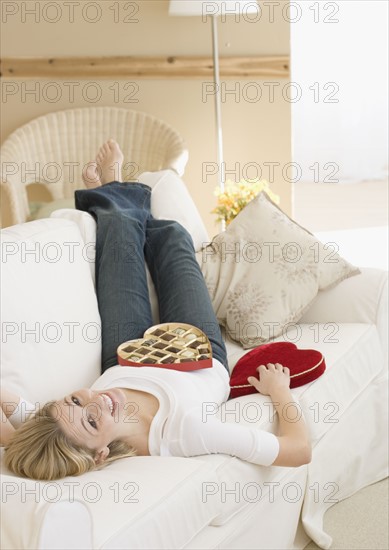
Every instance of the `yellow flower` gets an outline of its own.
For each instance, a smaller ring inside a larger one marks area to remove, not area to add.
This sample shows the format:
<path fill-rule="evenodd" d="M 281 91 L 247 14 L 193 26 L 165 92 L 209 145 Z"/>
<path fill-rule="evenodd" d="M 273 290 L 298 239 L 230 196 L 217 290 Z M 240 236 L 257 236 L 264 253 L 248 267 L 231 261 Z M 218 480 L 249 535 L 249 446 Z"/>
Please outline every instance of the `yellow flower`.
<path fill-rule="evenodd" d="M 235 218 L 242 209 L 262 191 L 267 193 L 273 202 L 279 205 L 280 197 L 271 191 L 269 183 L 265 180 L 241 180 L 237 183 L 230 180 L 226 181 L 224 191 L 221 191 L 220 187 L 216 187 L 214 193 L 217 198 L 217 206 L 210 212 L 217 215 L 217 221 L 225 221 L 227 225 Z"/>

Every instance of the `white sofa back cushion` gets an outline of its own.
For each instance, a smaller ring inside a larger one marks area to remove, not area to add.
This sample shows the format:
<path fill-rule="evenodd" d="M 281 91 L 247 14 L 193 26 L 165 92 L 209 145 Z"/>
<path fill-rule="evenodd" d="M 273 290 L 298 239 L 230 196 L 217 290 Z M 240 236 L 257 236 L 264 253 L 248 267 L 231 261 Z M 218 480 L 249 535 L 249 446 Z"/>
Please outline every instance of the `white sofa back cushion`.
<path fill-rule="evenodd" d="M 4 229 L 1 236 L 2 313 L 1 317 L 2 335 L 2 354 L 1 379 L 12 390 L 33 402 L 43 403 L 50 399 L 58 398 L 75 389 L 88 386 L 100 375 L 101 338 L 100 331 L 100 318 L 90 268 L 90 262 L 85 259 L 85 244 L 76 223 L 67 220 L 45 219 Z"/>
<path fill-rule="evenodd" d="M 195 251 L 201 250 L 205 243 L 209 242 L 209 236 L 199 212 L 183 180 L 173 170 L 163 170 L 156 172 L 144 172 L 139 177 L 139 181 L 148 185 L 152 188 L 151 203 L 151 213 L 157 219 L 168 219 L 175 220 L 181 224 L 190 234 L 193 240 Z"/>

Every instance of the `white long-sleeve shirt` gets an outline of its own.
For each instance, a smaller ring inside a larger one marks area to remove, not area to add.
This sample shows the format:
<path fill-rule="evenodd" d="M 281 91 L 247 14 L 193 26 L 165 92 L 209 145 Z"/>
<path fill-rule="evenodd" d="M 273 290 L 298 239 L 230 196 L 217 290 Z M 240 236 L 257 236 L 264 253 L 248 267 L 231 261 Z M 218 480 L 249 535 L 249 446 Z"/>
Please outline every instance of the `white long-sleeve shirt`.
<path fill-rule="evenodd" d="M 159 408 L 151 423 L 148 442 L 150 455 L 189 457 L 217 453 L 231 455 L 256 464 L 270 466 L 279 454 L 279 442 L 275 435 L 257 428 L 236 423 L 220 421 L 215 414 L 219 406 L 227 400 L 230 391 L 228 374 L 220 362 L 213 358 L 213 367 L 189 372 L 151 367 L 125 367 L 119 366 L 110 368 L 96 380 L 91 389 L 101 391 L 116 387 L 145 391 L 155 396 L 159 402 Z M 17 424 L 18 410 L 9 419 L 12 424 Z"/>

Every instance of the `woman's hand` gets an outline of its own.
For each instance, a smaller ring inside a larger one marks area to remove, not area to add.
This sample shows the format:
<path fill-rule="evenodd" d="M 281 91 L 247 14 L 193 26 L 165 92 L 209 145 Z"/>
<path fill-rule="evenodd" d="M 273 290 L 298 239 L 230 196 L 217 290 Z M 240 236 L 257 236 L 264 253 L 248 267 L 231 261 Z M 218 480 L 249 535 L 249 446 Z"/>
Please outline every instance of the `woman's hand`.
<path fill-rule="evenodd" d="M 264 395 L 271 395 L 277 392 L 278 390 L 289 389 L 290 381 L 290 372 L 289 368 L 285 367 L 278 363 L 274 364 L 270 363 L 266 365 L 261 365 L 256 369 L 259 374 L 259 380 L 255 377 L 252 376 L 248 378 L 248 382 L 257 389 L 258 392 Z"/>

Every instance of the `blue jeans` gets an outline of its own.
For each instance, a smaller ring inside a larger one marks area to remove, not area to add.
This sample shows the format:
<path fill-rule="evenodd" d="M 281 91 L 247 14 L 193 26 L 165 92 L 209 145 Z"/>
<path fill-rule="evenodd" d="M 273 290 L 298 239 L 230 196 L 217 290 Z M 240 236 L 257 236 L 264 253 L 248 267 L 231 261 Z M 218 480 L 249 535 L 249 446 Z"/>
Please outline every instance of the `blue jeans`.
<path fill-rule="evenodd" d="M 153 325 L 152 315 L 146 276 L 146 260 L 158 297 L 160 322 L 180 322 L 198 326 L 208 337 L 212 347 L 213 357 L 219 360 L 228 370 L 226 350 L 205 282 L 196 258 L 191 236 L 179 223 L 171 220 L 155 220 L 150 212 L 151 188 L 145 184 L 113 182 L 94 189 L 75 191 L 76 208 L 87 212 L 93 216 L 97 223 L 96 246 L 96 290 L 102 325 L 102 372 L 117 364 L 117 346 L 125 341 L 142 337 L 146 329 Z"/>

